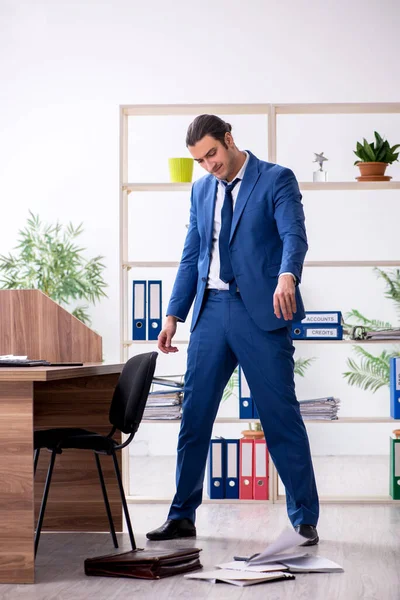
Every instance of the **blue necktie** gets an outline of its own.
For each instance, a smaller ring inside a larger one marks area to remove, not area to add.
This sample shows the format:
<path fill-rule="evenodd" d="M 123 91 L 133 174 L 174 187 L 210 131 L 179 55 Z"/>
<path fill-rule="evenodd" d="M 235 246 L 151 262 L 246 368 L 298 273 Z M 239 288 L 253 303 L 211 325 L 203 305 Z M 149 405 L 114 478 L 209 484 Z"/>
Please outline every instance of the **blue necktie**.
<path fill-rule="evenodd" d="M 221 226 L 219 238 L 220 268 L 220 279 L 226 283 L 230 283 L 235 279 L 229 254 L 229 243 L 233 212 L 233 205 L 232 190 L 240 180 L 238 177 L 233 182 L 229 184 L 222 182 L 225 186 L 225 194 L 223 206 L 221 212 Z"/>

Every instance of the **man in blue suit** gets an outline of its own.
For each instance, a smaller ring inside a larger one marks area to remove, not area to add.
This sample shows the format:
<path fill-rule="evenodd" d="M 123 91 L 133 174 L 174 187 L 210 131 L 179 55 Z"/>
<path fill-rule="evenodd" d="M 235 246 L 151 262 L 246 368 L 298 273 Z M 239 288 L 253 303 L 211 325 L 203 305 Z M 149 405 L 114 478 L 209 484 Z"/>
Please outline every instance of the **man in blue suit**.
<path fill-rule="evenodd" d="M 295 394 L 293 348 L 290 332 L 291 320 L 301 321 L 305 315 L 299 288 L 304 260 L 308 248 L 300 190 L 293 172 L 281 166 L 259 160 L 250 151 L 241 151 L 235 146 L 230 124 L 213 115 L 199 115 L 188 128 L 186 144 L 193 157 L 209 174 L 193 183 L 191 197 L 190 223 L 164 326 L 159 336 L 158 347 L 164 353 L 177 352 L 177 348 L 171 345 L 179 321 L 185 321 L 193 302 L 194 307 L 188 351 L 183 412 L 178 444 L 176 481 L 177 489 L 166 522 L 159 528 L 146 534 L 151 541 L 196 536 L 195 513 L 202 500 L 203 481 L 212 428 L 224 389 L 238 363 L 243 369 L 259 414 L 269 451 L 286 490 L 288 516 L 294 528 L 308 540 L 305 545 L 313 545 L 319 542 L 317 529 L 319 506 L 308 438 Z"/>

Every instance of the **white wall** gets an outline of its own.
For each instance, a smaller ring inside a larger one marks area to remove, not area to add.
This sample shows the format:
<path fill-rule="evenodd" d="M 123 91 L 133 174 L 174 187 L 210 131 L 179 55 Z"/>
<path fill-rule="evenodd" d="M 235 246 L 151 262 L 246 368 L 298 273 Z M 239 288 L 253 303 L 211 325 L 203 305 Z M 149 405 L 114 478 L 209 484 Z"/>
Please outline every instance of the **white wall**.
<path fill-rule="evenodd" d="M 201 3 L 155 0 L 148 2 L 43 1 L 0 0 L 0 80 L 0 196 L 3 210 L 0 225 L 0 253 L 8 252 L 15 246 L 18 229 L 24 226 L 29 208 L 46 220 L 84 222 L 85 232 L 82 241 L 89 255 L 104 254 L 109 297 L 92 310 L 93 326 L 103 337 L 105 360 L 119 359 L 118 186 L 118 106 L 131 103 L 346 102 L 399 101 L 400 11 L 396 0 L 348 1 L 293 0 L 274 3 L 261 0 L 207 0 Z M 311 310 L 332 292 L 332 308 L 336 308 L 340 299 L 342 310 L 353 308 L 354 272 L 335 273 L 333 283 L 328 274 L 313 272 L 303 286 Z M 374 199 L 358 198 L 357 205 L 375 227 L 375 245 L 382 243 L 381 256 L 395 259 L 393 242 L 388 238 L 384 211 L 374 212 Z M 345 212 L 350 208 L 345 198 L 333 198 L 326 213 L 325 227 L 335 204 L 335 224 L 328 251 L 337 257 L 343 251 L 342 240 L 348 226 Z M 382 287 L 371 274 L 360 274 L 377 292 L 376 300 L 371 292 L 357 297 L 357 306 L 374 315 L 384 313 L 385 318 L 396 317 L 388 301 L 382 302 Z M 294 138 L 310 152 L 324 150 L 331 160 L 328 167 L 334 179 L 341 153 L 328 154 L 328 148 L 316 147 L 318 137 L 311 143 L 288 126 L 281 161 L 293 166 L 293 152 L 285 153 Z M 299 382 L 299 397 L 321 392 L 321 376 L 328 368 L 321 358 L 310 372 L 310 383 Z M 338 394 L 353 398 L 347 414 L 359 414 L 358 407 L 370 398 L 340 382 Z M 366 410 L 373 414 L 386 411 L 386 395 L 379 395 Z M 313 225 L 315 197 L 304 198 L 309 223 Z M 390 192 L 381 203 L 397 211 L 398 194 Z M 341 369 L 345 356 L 342 349 L 339 357 L 331 357 L 337 369 Z M 165 372 L 171 363 L 160 356 L 159 369 Z M 151 248 L 156 255 L 160 244 L 156 236 Z M 308 167 L 301 161 L 296 164 L 299 172 Z M 155 136 L 154 149 L 165 142 Z M 243 144 L 249 143 L 243 131 Z M 314 283 L 319 295 L 313 295 Z M 179 360 L 184 364 L 184 351 Z"/>

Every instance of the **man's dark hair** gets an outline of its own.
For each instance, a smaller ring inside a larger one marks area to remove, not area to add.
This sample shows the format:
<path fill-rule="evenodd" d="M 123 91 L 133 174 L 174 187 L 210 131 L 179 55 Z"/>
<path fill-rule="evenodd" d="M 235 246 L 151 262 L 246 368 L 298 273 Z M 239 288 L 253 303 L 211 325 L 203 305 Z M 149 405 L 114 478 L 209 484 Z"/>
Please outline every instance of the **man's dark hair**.
<path fill-rule="evenodd" d="M 220 142 L 226 149 L 225 136 L 226 132 L 231 132 L 232 128 L 231 125 L 215 115 L 202 114 L 196 117 L 192 123 L 188 127 L 186 138 L 186 146 L 193 146 L 205 136 L 209 135 Z"/>

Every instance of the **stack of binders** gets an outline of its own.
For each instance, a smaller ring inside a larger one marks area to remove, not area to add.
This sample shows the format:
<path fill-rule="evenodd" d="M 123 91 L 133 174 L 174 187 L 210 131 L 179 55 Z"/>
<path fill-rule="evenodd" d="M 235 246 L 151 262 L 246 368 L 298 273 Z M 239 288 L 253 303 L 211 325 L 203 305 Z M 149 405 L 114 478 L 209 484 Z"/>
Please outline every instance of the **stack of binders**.
<path fill-rule="evenodd" d="M 259 439 L 255 440 L 246 438 L 234 439 L 217 438 L 210 441 L 207 473 L 208 477 L 208 494 L 211 499 L 226 499 L 267 500 L 269 496 L 268 489 L 268 469 L 269 455 L 265 439 Z"/>
<path fill-rule="evenodd" d="M 161 330 L 162 300 L 162 284 L 161 280 L 154 280 L 150 281 L 142 280 L 134 280 L 132 288 L 132 340 L 137 341 L 152 340 L 156 341 Z"/>
<path fill-rule="evenodd" d="M 309 311 L 301 322 L 292 322 L 291 335 L 292 339 L 297 340 L 313 339 L 314 340 L 325 340 L 330 339 L 335 340 L 339 340 L 343 339 L 342 313 L 339 311 Z"/>
<path fill-rule="evenodd" d="M 390 359 L 390 416 L 394 419 L 400 419 L 400 357 L 394 357 Z"/>

